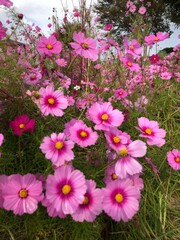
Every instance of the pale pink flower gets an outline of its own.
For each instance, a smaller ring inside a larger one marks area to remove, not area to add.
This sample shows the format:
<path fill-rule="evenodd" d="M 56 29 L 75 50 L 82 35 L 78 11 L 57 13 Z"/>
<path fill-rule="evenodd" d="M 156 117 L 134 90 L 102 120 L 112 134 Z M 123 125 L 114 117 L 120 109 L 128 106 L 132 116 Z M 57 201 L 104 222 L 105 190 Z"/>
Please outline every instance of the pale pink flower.
<path fill-rule="evenodd" d="M 13 5 L 13 4 L 14 3 L 9 0 L 0 0 L 0 5 L 5 5 L 3 6 L 9 7 Z"/>
<path fill-rule="evenodd" d="M 172 149 L 174 150 L 167 152 L 167 160 L 169 165 L 175 170 L 180 170 L 180 150 L 176 149 Z"/>
<path fill-rule="evenodd" d="M 62 57 L 61 59 L 57 59 L 55 62 L 61 67 L 65 67 L 67 64 L 67 63 Z"/>
<path fill-rule="evenodd" d="M 139 8 L 138 13 L 141 13 L 139 14 L 144 15 L 146 12 L 146 8 L 143 6 Z"/>
<path fill-rule="evenodd" d="M 50 137 L 46 136 L 43 140 L 40 146 L 41 151 L 45 154 L 46 159 L 48 159 L 57 167 L 58 167 L 74 159 L 74 154 L 72 150 L 73 146 L 74 148 L 74 143 L 70 140 L 67 141 L 64 133 L 55 134 L 57 133 L 52 133 Z"/>
<path fill-rule="evenodd" d="M 138 123 L 139 127 L 135 127 L 140 131 L 141 131 L 140 137 L 144 137 L 147 138 L 147 144 L 150 145 L 155 145 L 159 147 L 163 146 L 165 144 L 165 140 L 164 139 L 166 135 L 166 131 L 164 129 L 160 129 L 159 126 L 158 122 L 154 121 L 152 121 L 144 117 L 142 117 L 138 119 Z"/>
<path fill-rule="evenodd" d="M 80 32 L 78 33 L 74 32 L 73 37 L 73 38 L 75 42 L 70 43 L 71 47 L 73 48 L 75 53 L 85 58 L 90 59 L 93 61 L 96 61 L 98 58 L 98 50 L 96 48 L 96 43 L 94 39 L 90 38 L 85 38 L 84 33 Z"/>
<path fill-rule="evenodd" d="M 102 194 L 101 189 L 96 188 L 96 184 L 94 180 L 86 180 L 87 189 L 85 194 L 83 203 L 79 205 L 77 209 L 72 215 L 73 220 L 80 222 L 86 221 L 89 222 L 93 222 L 98 215 L 102 212 L 102 198 L 103 198 Z"/>
<path fill-rule="evenodd" d="M 172 77 L 172 73 L 171 73 L 167 71 L 163 72 L 160 73 L 160 77 L 164 80 L 170 80 Z"/>
<path fill-rule="evenodd" d="M 50 85 L 45 88 L 40 88 L 39 93 L 40 96 L 39 107 L 41 111 L 44 116 L 48 116 L 50 113 L 52 116 L 56 116 L 61 117 L 64 113 L 62 110 L 67 108 L 68 104 L 66 97 L 64 96 L 62 91 L 58 90 L 55 90 L 54 92 L 54 87 L 51 85 Z"/>
<path fill-rule="evenodd" d="M 128 179 L 124 181 L 117 180 L 108 183 L 106 187 L 102 189 L 103 199 L 102 206 L 103 204 L 103 209 L 113 220 L 117 221 L 121 221 L 127 222 L 132 219 L 134 215 L 138 212 L 139 208 L 140 191 L 136 188 L 132 186 L 132 181 Z"/>
<path fill-rule="evenodd" d="M 34 213 L 37 209 L 38 205 L 38 202 L 42 201 L 44 196 L 43 197 L 42 190 L 42 183 L 36 179 L 34 175 L 30 174 L 22 175 L 18 174 L 14 174 L 14 175 L 9 176 L 7 182 L 3 185 L 2 190 L 2 195 L 4 200 L 3 205 L 3 207 L 7 210 L 12 210 L 15 215 L 22 215 L 26 213 L 30 214 Z"/>
<path fill-rule="evenodd" d="M 54 208 L 55 208 L 57 212 L 61 211 L 64 214 L 73 214 L 78 208 L 79 204 L 82 204 L 84 200 L 84 196 L 86 192 L 87 188 L 85 180 L 84 174 L 78 170 L 72 170 L 72 167 L 67 165 L 68 166 L 63 166 L 56 169 L 54 173 L 54 175 L 48 175 L 46 183 L 46 198 L 53 207 Z"/>
<path fill-rule="evenodd" d="M 7 183 L 8 177 L 9 176 L 4 175 L 0 175 L 0 208 L 3 208 L 3 204 L 4 200 L 2 193 L 2 189 L 5 184 Z"/>
<path fill-rule="evenodd" d="M 135 5 L 131 5 L 129 9 L 130 12 L 133 13 L 136 11 L 136 6 Z"/>
<path fill-rule="evenodd" d="M 151 35 L 145 37 L 146 46 L 147 44 L 148 46 L 153 44 L 164 40 L 168 38 L 169 36 L 169 34 L 168 33 L 164 33 L 164 35 L 162 32 L 158 32 L 156 35 L 152 34 L 149 34 Z"/>

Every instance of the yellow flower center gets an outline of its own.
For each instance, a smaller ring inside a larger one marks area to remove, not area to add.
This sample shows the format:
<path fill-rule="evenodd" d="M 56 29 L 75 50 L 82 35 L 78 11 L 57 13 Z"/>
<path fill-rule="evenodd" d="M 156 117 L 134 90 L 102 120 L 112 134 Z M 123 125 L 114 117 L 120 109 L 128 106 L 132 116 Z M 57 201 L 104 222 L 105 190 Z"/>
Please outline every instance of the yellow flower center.
<path fill-rule="evenodd" d="M 19 196 L 22 198 L 26 198 L 28 195 L 28 191 L 24 189 L 22 189 L 21 191 L 20 189 Z"/>
<path fill-rule="evenodd" d="M 134 50 L 134 46 L 130 45 L 132 46 L 129 46 L 130 51 L 131 50 Z"/>
<path fill-rule="evenodd" d="M 102 120 L 108 120 L 109 116 L 106 114 L 104 114 L 101 116 Z"/>
<path fill-rule="evenodd" d="M 86 205 L 88 204 L 89 200 L 87 196 L 85 196 L 84 199 L 83 204 Z"/>
<path fill-rule="evenodd" d="M 124 93 L 121 91 L 119 91 L 119 95 L 122 95 Z"/>
<path fill-rule="evenodd" d="M 46 47 L 47 49 L 52 50 L 53 48 L 54 47 L 50 44 L 47 44 Z"/>
<path fill-rule="evenodd" d="M 180 163 L 180 157 L 176 157 L 175 160 L 175 162 Z"/>
<path fill-rule="evenodd" d="M 119 203 L 121 203 L 123 201 L 123 197 L 122 194 L 119 193 L 115 195 L 115 200 Z"/>
<path fill-rule="evenodd" d="M 113 142 L 115 143 L 119 143 L 120 142 L 120 138 L 118 136 L 114 136 L 116 137 L 113 137 Z"/>
<path fill-rule="evenodd" d="M 71 186 L 66 184 L 66 185 L 63 186 L 62 189 L 63 194 L 66 195 L 70 193 L 71 191 Z"/>
<path fill-rule="evenodd" d="M 57 143 L 56 141 L 55 148 L 59 150 L 63 148 L 63 144 L 64 145 L 62 141 L 58 141 Z"/>
<path fill-rule="evenodd" d="M 48 101 L 48 102 L 50 105 L 54 105 L 55 101 L 53 98 L 49 98 Z"/>
<path fill-rule="evenodd" d="M 111 177 L 114 181 L 115 180 L 119 177 L 114 173 L 111 175 Z"/>
<path fill-rule="evenodd" d="M 159 39 L 160 38 L 156 37 L 155 36 L 154 41 L 158 41 Z"/>
<path fill-rule="evenodd" d="M 85 131 L 81 131 L 80 134 L 80 136 L 84 138 L 87 137 L 87 132 Z"/>
<path fill-rule="evenodd" d="M 81 44 L 82 48 L 87 50 L 89 47 L 88 43 L 83 43 Z"/>
<path fill-rule="evenodd" d="M 146 128 L 145 131 L 146 134 L 151 135 L 152 134 L 152 130 L 150 128 Z"/>
<path fill-rule="evenodd" d="M 20 124 L 19 127 L 21 129 L 22 129 L 26 126 L 24 124 Z"/>
<path fill-rule="evenodd" d="M 129 62 L 126 64 L 131 67 L 133 65 L 131 64 L 133 63 Z"/>
<path fill-rule="evenodd" d="M 32 80 L 36 79 L 36 76 L 35 75 L 31 75 L 30 79 L 31 77 L 31 81 Z"/>
<path fill-rule="evenodd" d="M 123 156 L 127 156 L 128 154 L 128 152 L 126 148 L 121 148 L 123 149 L 119 150 L 118 154 L 123 157 Z"/>

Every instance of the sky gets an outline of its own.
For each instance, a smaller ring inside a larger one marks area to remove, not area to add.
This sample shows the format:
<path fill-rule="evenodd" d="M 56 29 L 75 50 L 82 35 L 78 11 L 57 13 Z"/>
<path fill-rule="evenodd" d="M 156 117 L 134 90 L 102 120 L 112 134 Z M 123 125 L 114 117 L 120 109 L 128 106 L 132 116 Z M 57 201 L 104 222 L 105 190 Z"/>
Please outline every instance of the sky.
<path fill-rule="evenodd" d="M 43 33 L 47 36 L 49 35 L 47 24 L 52 22 L 51 21 L 47 19 L 53 15 L 53 8 L 57 9 L 58 16 L 60 20 L 62 20 L 64 15 L 63 7 L 64 8 L 69 9 L 69 12 L 72 12 L 73 8 L 76 7 L 78 8 L 80 0 L 10 0 L 13 2 L 13 6 L 15 6 L 18 13 L 23 13 L 24 15 L 24 21 L 29 23 L 33 23 L 38 26 L 41 27 Z M 172 29 L 174 32 L 169 39 L 164 40 L 164 41 L 159 43 L 158 50 L 160 50 L 167 47 L 173 47 L 177 45 L 180 41 L 178 38 L 178 34 L 180 34 L 180 30 L 175 30 L 175 32 L 172 26 Z M 7 24 L 5 24 L 7 17 L 7 15 L 5 10 L 1 5 L 0 10 L 0 22 L 1 20 L 5 26 Z M 99 0 L 86 0 L 87 4 L 88 7 L 90 3 L 95 3 Z M 155 53 L 155 46 L 151 51 L 152 54 Z"/>

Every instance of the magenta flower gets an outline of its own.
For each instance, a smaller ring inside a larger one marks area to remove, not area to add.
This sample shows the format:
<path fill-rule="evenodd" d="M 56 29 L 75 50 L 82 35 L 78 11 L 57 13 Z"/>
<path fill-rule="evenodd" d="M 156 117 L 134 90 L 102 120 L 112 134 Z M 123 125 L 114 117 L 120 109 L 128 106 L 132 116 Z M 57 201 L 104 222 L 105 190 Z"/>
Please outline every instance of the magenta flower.
<path fill-rule="evenodd" d="M 100 214 L 102 211 L 102 194 L 101 189 L 96 188 L 96 184 L 94 180 L 86 180 L 87 190 L 84 196 L 84 200 L 82 204 L 79 205 L 76 211 L 72 214 L 72 218 L 76 221 L 81 222 L 85 221 L 92 222 L 95 220 L 96 216 Z"/>
<path fill-rule="evenodd" d="M 128 180 L 122 181 L 118 180 L 110 182 L 107 184 L 106 188 L 102 189 L 103 196 L 103 200 L 102 205 L 103 205 L 103 209 L 113 220 L 118 221 L 123 220 L 121 221 L 127 222 L 132 219 L 134 215 L 138 212 L 139 208 L 140 191 L 136 188 L 132 186 L 132 184 L 131 180 L 127 179 Z"/>
<path fill-rule="evenodd" d="M 180 150 L 176 149 L 172 149 L 174 150 L 168 152 L 167 155 L 167 160 L 169 165 L 175 170 L 180 170 Z"/>
<path fill-rule="evenodd" d="M 104 28 L 105 31 L 110 31 L 112 29 L 113 25 L 114 24 L 107 24 Z"/>
<path fill-rule="evenodd" d="M 110 127 L 119 127 L 122 123 L 124 121 L 124 117 L 121 111 L 120 111 L 116 109 L 114 110 L 112 106 L 109 102 L 99 103 L 98 102 L 94 104 L 88 109 L 87 113 L 87 118 L 88 118 L 97 125 L 94 126 L 95 130 L 100 130 L 109 131 L 110 129 Z"/>
<path fill-rule="evenodd" d="M 3 26 L 2 22 L 0 20 L 0 40 L 2 40 L 5 36 L 6 38 L 6 30 Z"/>
<path fill-rule="evenodd" d="M 0 5 L 5 5 L 3 6 L 9 7 L 13 5 L 13 2 L 12 2 L 8 0 L 0 0 Z"/>
<path fill-rule="evenodd" d="M 112 90 L 114 91 L 114 96 L 118 99 L 120 100 L 121 99 L 125 98 L 127 96 L 127 92 L 121 88 L 119 89 Z"/>
<path fill-rule="evenodd" d="M 52 133 L 50 137 L 46 136 L 40 146 L 41 151 L 45 154 L 46 159 L 47 159 L 51 160 L 53 164 L 57 167 L 58 167 L 74 159 L 74 154 L 72 150 L 73 146 L 74 148 L 74 143 L 70 140 L 68 141 L 65 139 L 66 137 L 64 133 L 58 133 L 60 134 Z"/>
<path fill-rule="evenodd" d="M 142 117 L 138 119 L 138 125 L 140 126 L 135 128 L 141 131 L 140 137 L 144 137 L 147 138 L 147 144 L 150 145 L 155 145 L 159 147 L 163 146 L 165 144 L 165 140 L 164 139 L 166 135 L 166 131 L 164 129 L 160 129 L 159 126 L 158 122 L 154 121 L 150 121 L 150 120 L 144 117 Z"/>
<path fill-rule="evenodd" d="M 75 42 L 70 43 L 71 47 L 73 48 L 75 53 L 85 58 L 90 59 L 93 61 L 96 61 L 98 58 L 98 50 L 96 48 L 96 43 L 94 39 L 90 38 L 85 38 L 84 33 L 80 32 L 78 33 L 74 32 L 73 37 L 73 38 Z"/>
<path fill-rule="evenodd" d="M 3 206 L 6 210 L 11 210 L 13 211 L 15 215 L 22 215 L 25 213 L 31 214 L 35 212 L 38 206 L 38 202 L 43 200 L 44 195 L 43 197 L 42 190 L 42 184 L 40 181 L 36 180 L 35 176 L 31 174 L 27 174 L 23 176 L 19 174 L 15 174 L 8 177 L 8 181 L 3 186 L 2 190 L 2 194 L 4 199 Z"/>
<path fill-rule="evenodd" d="M 0 146 L 1 146 L 4 140 L 4 135 L 0 133 Z"/>
<path fill-rule="evenodd" d="M 98 134 L 95 132 L 93 132 L 91 128 L 86 126 L 87 125 L 83 122 L 75 121 L 73 125 L 69 128 L 69 132 L 70 134 L 69 138 L 76 143 L 81 147 L 84 148 L 88 146 L 94 145 L 96 143 L 98 138 Z"/>
<path fill-rule="evenodd" d="M 57 41 L 57 39 L 53 36 L 49 36 L 51 37 L 47 38 L 43 36 L 39 39 L 41 40 L 37 42 L 37 51 L 41 54 L 46 54 L 44 55 L 52 56 L 52 54 L 59 54 L 62 50 L 62 46 L 61 42 Z"/>
<path fill-rule="evenodd" d="M 34 132 L 35 122 L 35 120 L 33 119 L 28 119 L 30 118 L 26 115 L 21 115 L 23 116 L 17 116 L 14 120 L 10 122 L 10 128 L 12 128 L 14 134 L 18 136 L 20 136 L 24 133 L 22 132 L 26 132 L 26 131 L 31 133 Z"/>
<path fill-rule="evenodd" d="M 85 194 L 87 189 L 84 174 L 78 170 L 72 170 L 72 167 L 67 165 L 68 166 L 63 166 L 55 170 L 55 171 L 54 175 L 49 175 L 47 179 L 46 186 L 46 199 L 51 203 L 58 213 L 60 211 L 66 214 L 73 214 L 77 209 L 79 205 L 83 203 Z"/>
<path fill-rule="evenodd" d="M 169 34 L 168 33 L 164 33 L 164 35 L 162 32 L 158 32 L 156 35 L 152 34 L 149 34 L 151 35 L 145 37 L 146 46 L 147 44 L 148 46 L 154 44 L 154 43 L 162 41 L 168 38 L 169 36 Z"/>
<path fill-rule="evenodd" d="M 122 179 L 126 178 L 129 175 L 127 174 L 131 175 L 138 174 L 142 172 L 142 165 L 135 159 L 138 157 L 144 157 L 147 151 L 147 147 L 145 143 L 139 140 L 135 140 L 126 146 L 121 147 L 118 151 L 118 155 L 121 157 L 118 160 L 115 165 L 115 173 Z"/>
<path fill-rule="evenodd" d="M 60 117 L 65 113 L 61 110 L 63 109 L 66 109 L 68 105 L 67 99 L 66 98 L 60 90 L 58 90 L 54 91 L 54 87 L 51 85 L 50 85 L 45 88 L 40 88 L 39 92 L 40 96 L 40 98 L 39 107 L 43 115 L 46 116 L 50 114 L 53 116 L 57 116 Z"/>
<path fill-rule="evenodd" d="M 152 54 L 154 55 L 150 56 L 150 58 L 149 58 L 151 63 L 154 64 L 158 63 L 160 59 L 160 57 L 156 54 Z"/>

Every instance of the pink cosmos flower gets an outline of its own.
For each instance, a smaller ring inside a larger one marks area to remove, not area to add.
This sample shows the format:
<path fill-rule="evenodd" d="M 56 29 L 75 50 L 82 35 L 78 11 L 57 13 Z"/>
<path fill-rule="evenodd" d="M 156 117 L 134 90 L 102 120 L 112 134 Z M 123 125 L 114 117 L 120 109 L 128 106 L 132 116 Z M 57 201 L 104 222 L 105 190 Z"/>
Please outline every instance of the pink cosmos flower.
<path fill-rule="evenodd" d="M 0 175 L 0 208 L 3 208 L 3 204 L 4 200 L 2 193 L 2 189 L 3 187 L 6 183 L 8 179 L 9 178 L 5 175 Z"/>
<path fill-rule="evenodd" d="M 118 151 L 119 148 L 125 145 L 129 142 L 130 138 L 130 136 L 125 134 L 121 131 L 116 128 L 109 128 L 111 129 L 107 132 L 105 132 L 105 136 L 109 146 L 116 151 Z"/>
<path fill-rule="evenodd" d="M 37 42 L 37 51 L 41 54 L 45 54 L 49 56 L 52 56 L 52 54 L 59 54 L 62 50 L 62 46 L 61 42 L 57 41 L 57 39 L 53 36 L 49 36 L 51 37 L 47 38 L 43 36 L 39 39 L 41 40 Z"/>
<path fill-rule="evenodd" d="M 103 196 L 103 200 L 102 205 L 103 205 L 103 209 L 113 220 L 118 221 L 122 220 L 122 221 L 126 222 L 132 219 L 134 215 L 138 212 L 139 208 L 140 191 L 136 188 L 132 186 L 132 184 L 131 180 L 127 179 L 128 180 L 122 181 L 118 180 L 110 182 L 107 184 L 106 188 L 102 189 Z"/>
<path fill-rule="evenodd" d="M 146 12 L 146 8 L 143 6 L 139 8 L 138 13 L 141 13 L 139 14 L 144 15 Z"/>
<path fill-rule="evenodd" d="M 150 58 L 149 58 L 151 63 L 154 64 L 159 62 L 160 58 L 157 54 L 152 54 L 154 55 L 150 56 Z"/>
<path fill-rule="evenodd" d="M 172 73 L 171 73 L 167 71 L 163 72 L 160 73 L 160 77 L 164 80 L 170 80 L 172 77 Z"/>
<path fill-rule="evenodd" d="M 4 135 L 0 133 L 0 147 L 2 144 L 4 139 Z"/>
<path fill-rule="evenodd" d="M 78 170 L 72 170 L 72 167 L 67 165 L 68 166 L 63 166 L 55 170 L 55 171 L 54 175 L 50 175 L 47 177 L 46 186 L 46 198 L 49 202 L 56 210 L 58 212 L 60 211 L 65 214 L 73 214 L 78 208 L 79 204 L 82 204 L 84 200 L 84 196 L 86 192 L 87 188 L 85 180 L 84 174 Z"/>
<path fill-rule="evenodd" d="M 71 135 L 69 130 L 75 123 L 79 123 L 83 124 L 85 123 L 81 120 L 71 119 L 70 121 L 65 124 L 65 127 L 64 132 L 67 137 L 70 138 L 70 134 Z"/>
<path fill-rule="evenodd" d="M 33 85 L 37 84 L 42 77 L 42 74 L 40 73 L 38 68 L 34 68 L 33 70 L 32 68 L 30 73 L 27 73 L 23 74 L 23 78 L 25 83 L 29 85 Z"/>
<path fill-rule="evenodd" d="M 94 145 L 97 141 L 98 137 L 98 135 L 95 131 L 94 133 L 91 128 L 86 126 L 86 124 L 82 122 L 76 121 L 78 122 L 74 122 L 74 123 L 69 129 L 70 136 L 69 137 L 72 141 L 76 143 L 83 148 L 84 148 L 88 146 Z"/>
<path fill-rule="evenodd" d="M 127 92 L 121 88 L 119 89 L 112 90 L 114 91 L 114 95 L 117 99 L 121 99 L 126 97 L 127 96 Z"/>
<path fill-rule="evenodd" d="M 180 170 L 180 150 L 176 149 L 172 149 L 174 150 L 168 152 L 167 155 L 167 160 L 169 165 L 175 170 Z"/>
<path fill-rule="evenodd" d="M 10 128 L 12 128 L 14 134 L 18 136 L 21 136 L 23 132 L 26 132 L 27 131 L 31 133 L 34 131 L 35 124 L 35 120 L 33 119 L 28 119 L 30 118 L 26 115 L 20 115 L 22 116 L 17 116 L 14 120 L 10 122 Z"/>
<path fill-rule="evenodd" d="M 158 32 L 156 35 L 152 34 L 149 34 L 151 35 L 145 37 L 145 41 L 147 46 L 154 44 L 154 43 L 162 41 L 168 38 L 169 36 L 169 34 L 168 33 L 164 33 L 164 35 L 162 32 Z"/>
<path fill-rule="evenodd" d="M 47 207 L 47 212 L 50 217 L 54 217 L 65 218 L 66 216 L 62 211 L 62 209 L 61 209 L 58 211 L 57 211 L 52 203 L 51 203 L 46 199 L 45 198 L 42 202 L 42 205 L 45 207 Z"/>
<path fill-rule="evenodd" d="M 71 47 L 73 48 L 75 53 L 85 58 L 90 59 L 93 61 L 96 61 L 98 58 L 98 50 L 96 48 L 96 43 L 94 39 L 90 38 L 85 38 L 84 33 L 80 32 L 78 33 L 74 32 L 73 37 L 73 38 L 75 42 L 70 43 Z"/>
<path fill-rule="evenodd" d="M 120 157 L 116 163 L 115 166 L 115 173 L 122 179 L 126 178 L 129 175 L 127 174 L 131 175 L 138 174 L 142 172 L 142 166 L 136 159 L 137 157 L 141 157 L 145 156 L 147 149 L 147 147 L 145 143 L 139 140 L 135 140 L 126 146 L 123 146 L 118 150 L 118 154 Z"/>
<path fill-rule="evenodd" d="M 140 68 L 139 64 L 134 63 L 133 59 L 127 55 L 124 59 L 124 57 L 120 57 L 120 59 L 122 62 L 124 66 L 128 67 L 129 70 L 138 72 L 140 69 Z"/>
<path fill-rule="evenodd" d="M 115 165 L 114 164 L 110 166 L 107 168 L 106 168 L 104 176 L 104 182 L 107 184 L 112 181 L 116 181 L 116 180 L 121 178 L 117 176 L 115 172 Z"/>
<path fill-rule="evenodd" d="M 129 44 L 128 39 L 129 38 L 125 38 L 124 43 L 124 44 L 126 48 L 127 54 L 131 54 L 132 55 L 136 58 L 140 58 L 140 56 L 139 56 L 142 52 L 142 48 L 140 44 L 138 43 L 136 39 L 132 39 L 132 40 Z"/>
<path fill-rule="evenodd" d="M 65 67 L 67 64 L 67 63 L 62 57 L 61 59 L 57 59 L 55 62 L 61 67 Z"/>
<path fill-rule="evenodd" d="M 65 139 L 66 137 L 64 133 L 58 133 L 60 134 L 52 133 L 50 137 L 46 136 L 43 140 L 40 146 L 41 151 L 45 154 L 46 159 L 47 159 L 51 160 L 53 164 L 57 167 L 58 167 L 72 160 L 73 160 L 74 156 L 72 149 L 74 147 L 74 143 L 70 140 L 68 141 Z"/>
<path fill-rule="evenodd" d="M 3 6 L 9 7 L 13 5 L 13 2 L 12 2 L 8 0 L 0 0 L 0 5 L 5 5 Z"/>
<path fill-rule="evenodd" d="M 142 190 L 144 187 L 143 179 L 139 177 L 141 176 L 138 174 L 134 174 L 136 175 L 129 176 L 128 179 L 130 179 L 132 183 L 132 187 L 133 186 L 139 190 Z"/>
<path fill-rule="evenodd" d="M 129 9 L 130 12 L 133 13 L 136 11 L 136 6 L 135 5 L 131 5 Z"/>
<path fill-rule="evenodd" d="M 87 114 L 87 118 L 88 118 L 97 125 L 94 126 L 95 130 L 100 130 L 109 131 L 110 127 L 119 127 L 122 123 L 124 121 L 124 117 L 121 111 L 120 111 L 116 109 L 114 110 L 112 106 L 109 102 L 100 103 L 96 102 L 98 103 L 94 103 L 88 110 L 86 114 Z"/>
<path fill-rule="evenodd" d="M 2 22 L 0 20 L 0 40 L 2 40 L 5 36 L 6 38 L 6 30 L 3 26 Z"/>
<path fill-rule="evenodd" d="M 104 28 L 105 31 L 110 31 L 112 29 L 113 25 L 111 24 L 107 24 Z"/>
<path fill-rule="evenodd" d="M 138 125 L 140 126 L 135 128 L 141 131 L 140 137 L 144 137 L 147 138 L 147 144 L 150 145 L 155 145 L 159 147 L 163 146 L 165 144 L 165 140 L 164 139 L 166 135 L 166 131 L 164 129 L 160 129 L 159 126 L 158 122 L 154 121 L 152 121 L 144 117 L 142 117 L 138 119 Z"/>
<path fill-rule="evenodd" d="M 46 116 L 50 114 L 53 116 L 56 116 L 61 117 L 64 113 L 62 110 L 67 108 L 68 104 L 66 97 L 62 94 L 64 93 L 59 90 L 55 90 L 54 92 L 54 87 L 51 85 L 50 85 L 45 88 L 40 88 L 39 92 L 40 96 L 39 107 L 43 115 Z"/>
<path fill-rule="evenodd" d="M 23 175 L 23 176 L 19 174 L 15 174 L 8 177 L 8 181 L 3 186 L 2 190 L 2 194 L 4 199 L 3 206 L 6 210 L 11 210 L 13 211 L 15 215 L 22 215 L 25 213 L 31 214 L 35 212 L 38 206 L 38 202 L 42 200 L 44 196 L 43 197 L 42 190 L 42 183 L 36 179 L 34 175 L 30 174 Z"/>
<path fill-rule="evenodd" d="M 93 222 L 95 219 L 97 215 L 99 215 L 102 211 L 102 197 L 101 189 L 96 188 L 96 184 L 94 180 L 86 180 L 87 189 L 85 194 L 83 203 L 79 205 L 77 210 L 72 214 L 72 217 L 75 221 L 82 222 L 85 220 L 88 222 Z"/>

